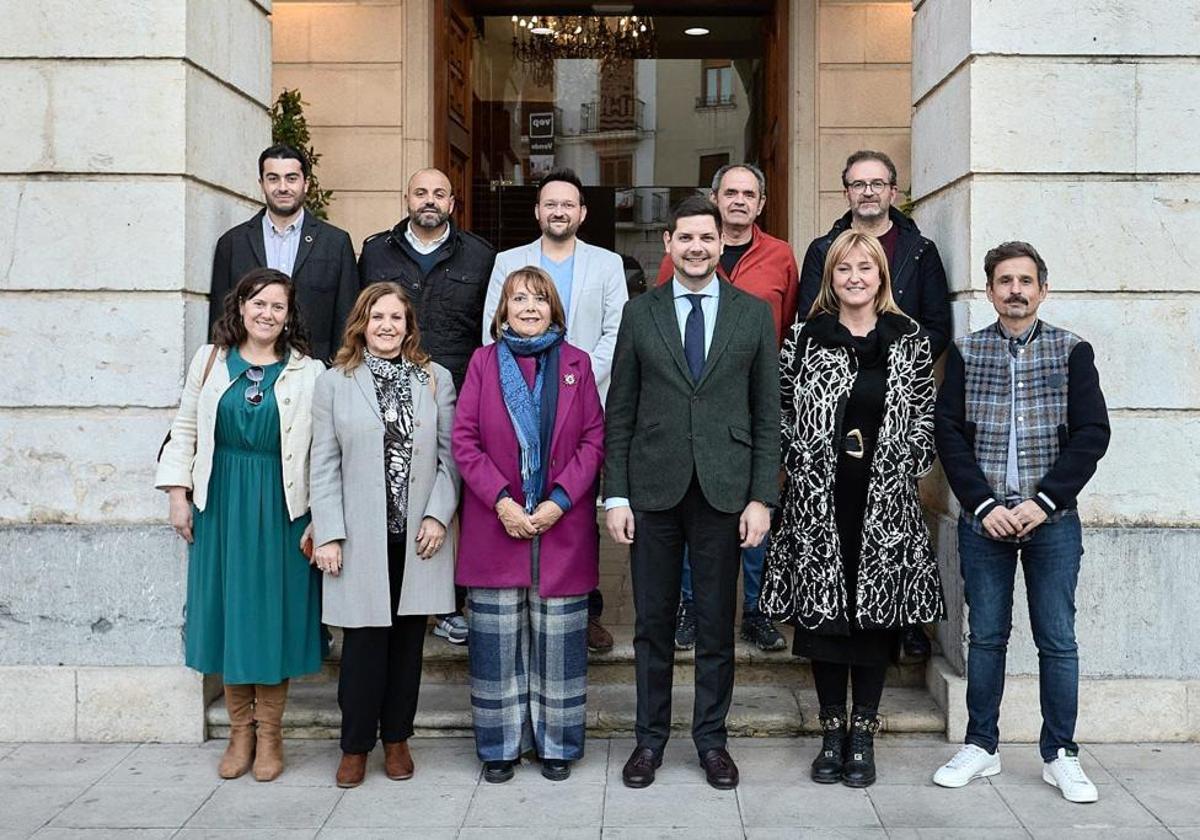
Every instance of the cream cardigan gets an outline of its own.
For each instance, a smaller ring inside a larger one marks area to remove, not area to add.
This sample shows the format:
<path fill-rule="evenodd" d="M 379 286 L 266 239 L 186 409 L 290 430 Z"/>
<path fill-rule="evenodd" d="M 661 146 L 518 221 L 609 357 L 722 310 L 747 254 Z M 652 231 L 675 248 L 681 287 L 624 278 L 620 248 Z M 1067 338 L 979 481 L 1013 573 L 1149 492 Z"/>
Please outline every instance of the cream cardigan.
<path fill-rule="evenodd" d="M 205 509 L 215 441 L 215 426 L 218 403 L 231 384 L 226 366 L 227 350 L 220 350 L 207 380 L 201 385 L 204 368 L 212 351 L 212 345 L 204 345 L 198 350 L 190 363 L 178 411 L 156 472 L 155 484 L 160 490 L 179 485 L 193 490 L 193 501 L 199 511 Z M 293 521 L 309 509 L 309 454 L 312 432 L 312 398 L 316 379 L 325 369 L 322 363 L 310 357 L 293 354 L 273 386 L 279 413 L 282 467 L 285 496 L 290 517 Z"/>

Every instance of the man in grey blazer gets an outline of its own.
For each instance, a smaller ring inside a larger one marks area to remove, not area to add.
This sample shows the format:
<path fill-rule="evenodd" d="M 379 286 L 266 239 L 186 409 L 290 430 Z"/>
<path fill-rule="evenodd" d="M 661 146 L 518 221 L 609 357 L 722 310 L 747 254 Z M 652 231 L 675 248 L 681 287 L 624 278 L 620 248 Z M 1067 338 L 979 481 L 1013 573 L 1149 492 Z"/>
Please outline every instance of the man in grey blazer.
<path fill-rule="evenodd" d="M 586 243 L 576 235 L 587 214 L 581 181 L 571 169 L 561 169 L 549 173 L 540 181 L 534 213 L 543 235 L 531 243 L 502 252 L 496 257 L 485 302 L 481 338 L 485 345 L 492 343 L 490 328 L 500 301 L 501 290 L 505 279 L 512 271 L 529 265 L 545 269 L 553 279 L 567 315 L 566 341 L 588 353 L 603 405 L 608 391 L 614 350 L 623 308 L 629 297 L 622 259 L 614 252 Z M 600 622 L 604 602 L 597 588 L 589 596 L 588 649 L 594 652 L 608 651 L 613 645 L 612 636 Z"/>
<path fill-rule="evenodd" d="M 738 769 L 726 750 L 726 724 L 734 680 L 734 621 L 741 548 L 757 547 L 770 527 L 770 508 L 777 504 L 780 455 L 778 358 L 776 332 L 768 304 L 720 279 L 716 273 L 721 251 L 719 211 L 704 197 L 687 198 L 672 211 L 664 242 L 674 266 L 674 278 L 628 304 L 618 338 L 607 406 L 605 482 L 607 528 L 615 541 L 631 546 L 631 574 L 636 615 L 634 643 L 637 681 L 636 747 L 623 769 L 623 781 L 630 788 L 651 785 L 670 732 L 675 620 L 685 543 L 689 548 L 694 580 L 697 626 L 692 736 L 709 784 L 721 790 L 737 786 Z"/>

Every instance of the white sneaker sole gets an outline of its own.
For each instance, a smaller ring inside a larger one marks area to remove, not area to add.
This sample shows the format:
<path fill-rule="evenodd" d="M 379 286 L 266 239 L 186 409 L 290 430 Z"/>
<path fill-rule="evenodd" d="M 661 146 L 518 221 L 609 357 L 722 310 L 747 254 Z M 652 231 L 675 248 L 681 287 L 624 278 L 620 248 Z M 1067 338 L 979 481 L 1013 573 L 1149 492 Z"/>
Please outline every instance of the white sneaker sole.
<path fill-rule="evenodd" d="M 451 636 L 449 632 L 435 626 L 433 630 L 433 634 L 438 637 L 445 639 L 448 643 L 456 645 L 464 645 L 468 642 L 469 636 L 464 638 L 456 638 Z"/>
<path fill-rule="evenodd" d="M 1071 795 L 1066 791 L 1060 787 L 1053 775 L 1048 769 L 1044 768 L 1042 775 L 1043 781 L 1059 790 L 1064 799 L 1071 802 L 1079 804 L 1090 804 L 1098 801 L 1098 790 L 1094 793 L 1081 796 L 1075 795 Z"/>
<path fill-rule="evenodd" d="M 935 775 L 933 780 L 936 785 L 946 788 L 955 789 L 964 787 L 972 781 L 983 778 L 998 775 L 1003 770 L 1001 765 L 998 761 L 997 764 L 988 767 L 972 775 L 963 781 L 955 783 L 944 781 L 939 781 Z"/>

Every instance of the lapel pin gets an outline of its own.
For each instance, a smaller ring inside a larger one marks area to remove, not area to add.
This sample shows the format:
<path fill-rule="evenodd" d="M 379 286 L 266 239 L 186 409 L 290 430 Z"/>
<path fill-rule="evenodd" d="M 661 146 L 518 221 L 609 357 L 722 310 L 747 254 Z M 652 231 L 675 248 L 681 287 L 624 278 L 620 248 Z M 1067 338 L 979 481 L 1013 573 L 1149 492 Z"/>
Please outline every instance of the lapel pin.
<path fill-rule="evenodd" d="M 313 241 L 313 236 L 310 234 L 305 236 L 305 240 L 303 240 L 307 243 L 312 243 Z"/>
<path fill-rule="evenodd" d="M 573 386 L 576 381 L 576 376 L 572 373 L 567 373 L 563 378 L 565 384 L 569 386 Z"/>

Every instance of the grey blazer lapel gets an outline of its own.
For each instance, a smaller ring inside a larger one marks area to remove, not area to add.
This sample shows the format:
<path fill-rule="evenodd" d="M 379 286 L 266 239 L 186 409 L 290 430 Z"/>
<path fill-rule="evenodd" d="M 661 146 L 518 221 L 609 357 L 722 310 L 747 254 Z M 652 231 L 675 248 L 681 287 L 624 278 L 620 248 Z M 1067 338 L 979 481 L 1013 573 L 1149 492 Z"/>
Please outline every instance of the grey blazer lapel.
<path fill-rule="evenodd" d="M 742 302 L 732 290 L 732 286 L 719 280 L 722 284 L 718 300 L 718 309 L 712 342 L 706 355 L 705 364 L 697 387 L 701 387 L 712 372 L 735 332 L 742 313 Z"/>
<path fill-rule="evenodd" d="M 692 385 L 692 377 L 683 352 L 683 347 L 676 315 L 672 283 L 668 282 L 647 293 L 657 296 L 651 309 L 652 317 L 671 356 L 687 382 Z"/>
<path fill-rule="evenodd" d="M 373 377 L 366 365 L 360 363 L 358 367 L 354 369 L 353 377 L 363 397 L 376 417 L 382 422 L 382 417 L 380 411 Z"/>

